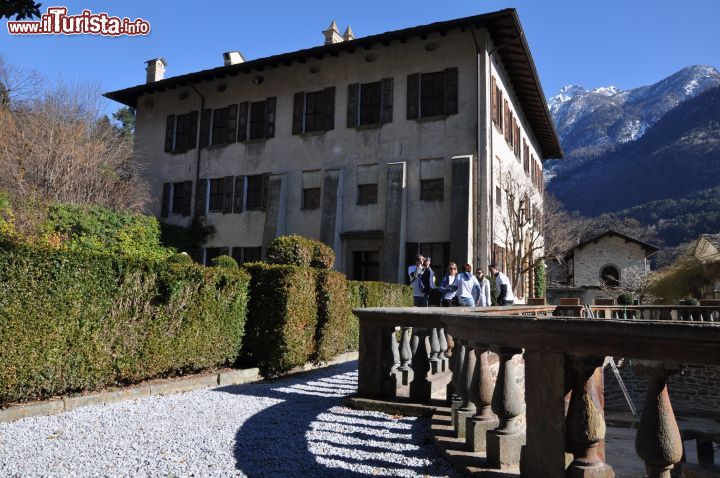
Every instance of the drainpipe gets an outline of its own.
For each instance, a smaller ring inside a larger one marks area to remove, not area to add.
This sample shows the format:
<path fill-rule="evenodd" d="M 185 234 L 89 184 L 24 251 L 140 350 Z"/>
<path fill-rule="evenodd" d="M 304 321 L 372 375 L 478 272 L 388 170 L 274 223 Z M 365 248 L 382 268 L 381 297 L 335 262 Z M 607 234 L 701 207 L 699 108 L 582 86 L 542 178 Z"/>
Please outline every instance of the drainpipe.
<path fill-rule="evenodd" d="M 189 84 L 190 86 L 200 98 L 200 109 L 198 117 L 198 128 L 197 147 L 196 167 L 195 180 L 195 199 L 197 199 L 197 189 L 199 186 L 199 176 L 201 156 L 200 138 L 202 122 L 202 116 L 204 108 L 205 102 L 205 98 L 191 82 Z M 192 216 L 195 220 L 197 212 L 197 205 L 194 206 Z"/>

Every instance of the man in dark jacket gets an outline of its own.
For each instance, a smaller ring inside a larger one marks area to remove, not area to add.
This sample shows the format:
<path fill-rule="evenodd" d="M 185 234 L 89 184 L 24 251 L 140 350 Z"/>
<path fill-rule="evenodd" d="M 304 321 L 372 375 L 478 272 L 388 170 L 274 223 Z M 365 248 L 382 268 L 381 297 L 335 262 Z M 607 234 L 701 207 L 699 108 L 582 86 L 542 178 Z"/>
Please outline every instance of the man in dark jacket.
<path fill-rule="evenodd" d="M 435 282 L 435 276 L 434 271 L 430 268 L 431 261 L 431 257 L 425 257 L 423 264 L 424 271 L 420 277 L 421 285 L 421 290 L 425 295 L 427 301 L 429 302 L 431 294 L 436 287 Z"/>

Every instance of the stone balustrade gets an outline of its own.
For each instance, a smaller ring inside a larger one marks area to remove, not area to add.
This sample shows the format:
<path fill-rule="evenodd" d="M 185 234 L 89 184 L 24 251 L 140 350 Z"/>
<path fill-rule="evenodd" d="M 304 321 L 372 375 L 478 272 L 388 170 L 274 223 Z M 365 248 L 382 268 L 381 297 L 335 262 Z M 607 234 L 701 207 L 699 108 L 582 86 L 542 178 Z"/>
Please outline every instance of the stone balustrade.
<path fill-rule="evenodd" d="M 625 320 L 685 321 L 696 322 L 720 322 L 720 306 L 689 306 L 667 305 L 605 306 L 595 305 L 590 307 L 593 317 L 591 318 Z M 589 318 L 585 308 L 579 305 L 562 305 L 551 308 L 556 309 L 551 313 L 555 316 L 584 317 Z"/>
<path fill-rule="evenodd" d="M 458 438 L 464 437 L 467 450 L 484 455 L 488 466 L 501 469 L 519 465 L 522 477 L 614 477 L 612 464 L 605 461 L 605 428 L 602 366 L 606 356 L 633 358 L 649 377 L 647 397 L 636 439 L 636 453 L 646 463 L 647 477 L 666 478 L 682 457 L 682 444 L 666 385 L 667 377 L 679 370 L 677 363 L 720 366 L 720 327 L 711 320 L 685 320 L 697 307 L 661 309 L 635 308 L 636 319 L 645 319 L 648 310 L 670 310 L 672 319 L 660 322 L 653 320 L 590 320 L 580 317 L 557 317 L 555 306 L 473 309 L 449 308 L 383 308 L 354 310 L 360 321 L 360 341 L 358 391 L 359 397 L 393 399 L 401 384 L 408 384 L 411 402 L 426 402 L 441 393 L 451 406 L 455 433 Z M 434 375 L 451 374 L 446 390 L 434 389 Z M 497 377 L 493 385 L 491 365 L 497 366 Z M 450 351 L 451 357 L 444 369 L 442 362 Z M 595 307 L 613 312 L 617 307 Z M 407 345 L 413 353 L 408 363 Z M 405 375 L 403 366 L 412 371 Z"/>

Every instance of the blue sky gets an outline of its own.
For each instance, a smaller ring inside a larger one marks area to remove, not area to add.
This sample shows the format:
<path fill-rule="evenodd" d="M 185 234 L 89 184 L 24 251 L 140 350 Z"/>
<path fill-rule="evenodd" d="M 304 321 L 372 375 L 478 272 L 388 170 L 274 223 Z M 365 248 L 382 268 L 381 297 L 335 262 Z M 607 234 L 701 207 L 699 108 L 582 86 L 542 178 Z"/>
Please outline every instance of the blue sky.
<path fill-rule="evenodd" d="M 612 85 L 625 89 L 652 83 L 688 65 L 705 64 L 720 67 L 720 42 L 717 35 L 717 25 L 720 18 L 720 0 L 514 0 L 437 0 L 366 0 L 354 2 L 320 0 L 249 2 L 245 0 L 204 2 L 147 0 L 43 2 L 42 13 L 50 5 L 67 6 L 70 13 L 79 13 L 84 8 L 117 16 L 142 17 L 150 22 L 153 31 L 146 37 L 105 38 L 92 36 L 9 36 L 3 19 L 0 26 L 0 52 L 7 62 L 22 67 L 37 69 L 47 76 L 94 82 L 105 92 L 144 82 L 144 61 L 161 55 L 169 62 L 167 77 L 222 65 L 223 51 L 240 50 L 249 59 L 315 46 L 322 43 L 321 32 L 334 18 L 342 30 L 350 23 L 357 37 L 512 7 L 517 8 L 547 96 L 553 96 L 562 85 L 579 84 L 588 87 Z"/>

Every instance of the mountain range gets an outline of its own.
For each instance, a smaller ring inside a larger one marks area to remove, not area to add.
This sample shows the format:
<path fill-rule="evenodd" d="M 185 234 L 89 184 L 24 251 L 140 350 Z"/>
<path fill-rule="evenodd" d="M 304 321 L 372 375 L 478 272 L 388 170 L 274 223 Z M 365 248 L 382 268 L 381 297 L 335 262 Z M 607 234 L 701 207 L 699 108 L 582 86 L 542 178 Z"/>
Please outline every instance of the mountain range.
<path fill-rule="evenodd" d="M 653 85 L 627 90 L 620 90 L 611 86 L 589 90 L 575 85 L 563 87 L 558 94 L 547 101 L 556 125 L 566 159 L 546 162 L 547 189 L 571 210 L 575 210 L 586 216 L 595 216 L 605 213 L 634 217 L 654 229 L 665 245 L 670 246 L 695 238 L 697 234 L 720 231 L 720 196 L 720 72 L 712 66 L 689 66 Z"/>

